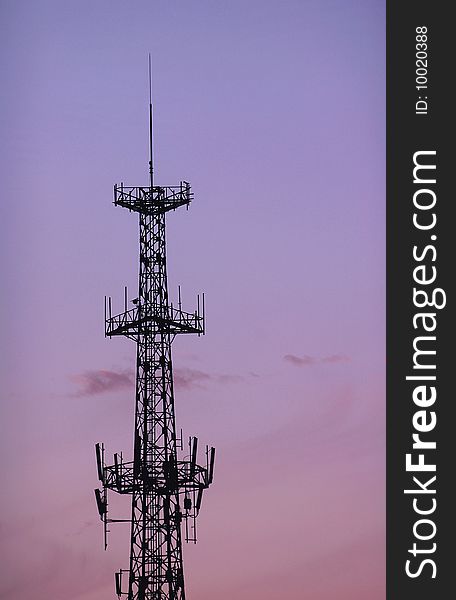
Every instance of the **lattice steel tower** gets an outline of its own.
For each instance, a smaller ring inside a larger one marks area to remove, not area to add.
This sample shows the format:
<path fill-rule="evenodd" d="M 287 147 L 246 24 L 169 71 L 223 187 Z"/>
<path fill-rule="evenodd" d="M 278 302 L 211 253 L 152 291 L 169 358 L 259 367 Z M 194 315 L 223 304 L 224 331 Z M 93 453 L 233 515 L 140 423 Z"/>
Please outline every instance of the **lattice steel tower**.
<path fill-rule="evenodd" d="M 96 444 L 98 475 L 103 487 L 95 491 L 99 514 L 104 524 L 105 549 L 109 522 L 131 521 L 130 552 L 130 567 L 115 574 L 116 593 L 120 598 L 123 594 L 130 600 L 185 600 L 182 551 L 182 528 L 187 541 L 196 542 L 196 517 L 200 509 L 203 491 L 212 483 L 215 449 L 206 447 L 205 467 L 197 464 L 197 437 L 189 438 L 188 454 L 179 459 L 178 452 L 183 450 L 183 438 L 176 435 L 171 344 L 177 334 L 194 333 L 200 335 L 205 333 L 204 294 L 194 313 L 184 312 L 181 307 L 180 290 L 177 308 L 169 301 L 167 281 L 165 228 L 166 212 L 189 205 L 193 197 L 189 183 L 181 182 L 179 186 L 165 187 L 154 185 L 152 119 L 152 99 L 149 93 L 150 185 L 145 187 L 114 186 L 114 204 L 139 214 L 140 251 L 139 256 L 139 292 L 132 309 L 127 310 L 127 295 L 125 290 L 125 311 L 112 316 L 111 298 L 105 298 L 105 337 L 124 335 L 136 342 L 136 384 L 134 450 L 132 462 L 125 462 L 122 454 L 114 454 L 113 465 L 105 465 L 104 444 Z M 131 519 L 108 519 L 108 490 L 131 495 Z M 128 572 L 128 590 L 122 588 Z"/>

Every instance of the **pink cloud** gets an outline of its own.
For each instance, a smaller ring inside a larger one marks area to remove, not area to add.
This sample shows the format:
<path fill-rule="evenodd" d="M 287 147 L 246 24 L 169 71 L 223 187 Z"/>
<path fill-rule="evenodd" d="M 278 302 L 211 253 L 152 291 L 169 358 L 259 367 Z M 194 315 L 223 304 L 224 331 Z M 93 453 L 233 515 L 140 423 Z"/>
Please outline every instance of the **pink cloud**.
<path fill-rule="evenodd" d="M 285 361 L 286 361 L 296 366 L 309 366 L 315 364 L 317 361 L 317 359 L 313 357 L 309 356 L 298 357 L 298 356 L 290 354 L 288 354 L 283 357 Z"/>
<path fill-rule="evenodd" d="M 334 364 L 336 363 L 347 362 L 351 359 L 345 355 L 339 354 L 335 354 L 320 358 L 306 355 L 302 356 L 302 357 L 291 354 L 287 354 L 282 358 L 287 362 L 295 366 L 302 367 L 308 366 L 312 366 L 318 363 Z"/>
<path fill-rule="evenodd" d="M 135 374 L 133 370 L 117 371 L 98 369 L 100 370 L 92 370 L 77 374 L 71 375 L 70 378 L 79 388 L 74 395 L 78 397 L 92 396 L 131 388 L 135 383 Z M 223 374 L 211 374 L 200 370 L 183 367 L 174 370 L 174 384 L 177 389 L 192 389 L 200 387 L 205 382 L 211 382 L 222 385 L 236 383 L 241 381 L 245 378 L 241 375 Z"/>
<path fill-rule="evenodd" d="M 177 389 L 192 389 L 200 387 L 203 382 L 211 382 L 223 385 L 228 384 L 237 383 L 245 379 L 242 375 L 222 374 L 212 374 L 199 370 L 187 368 L 178 368 L 174 370 L 174 384 Z"/>
<path fill-rule="evenodd" d="M 326 357 L 321 358 L 319 362 L 326 363 L 332 363 L 349 362 L 350 358 L 344 355 L 338 354 L 333 354 L 335 355 L 330 355 Z"/>
<path fill-rule="evenodd" d="M 179 368 L 174 370 L 174 384 L 177 389 L 191 389 L 196 387 L 200 387 L 200 383 L 211 380 L 211 376 L 207 373 L 202 371 L 188 368 Z"/>
<path fill-rule="evenodd" d="M 134 384 L 134 374 L 132 371 L 118 372 L 100 369 L 100 370 L 85 371 L 85 372 L 71 376 L 70 379 L 80 387 L 74 394 L 79 397 L 86 396 L 90 396 L 131 388 Z"/>

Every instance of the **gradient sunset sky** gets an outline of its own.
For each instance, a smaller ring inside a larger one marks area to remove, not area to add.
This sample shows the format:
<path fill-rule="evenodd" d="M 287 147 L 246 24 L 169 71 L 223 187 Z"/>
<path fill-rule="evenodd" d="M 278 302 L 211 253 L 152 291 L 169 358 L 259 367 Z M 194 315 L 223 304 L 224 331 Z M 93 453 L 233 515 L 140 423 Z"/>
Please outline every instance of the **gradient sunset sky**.
<path fill-rule="evenodd" d="M 199 543 L 184 548 L 188 600 L 279 600 L 382 600 L 385 595 L 385 383 L 385 225 L 385 5 L 380 0 L 184 0 L 40 0 L 3 0 L 0 10 L 2 85 L 0 100 L 2 192 L 1 211 L 1 433 L 2 463 L 0 600 L 113 600 L 115 570 L 128 567 L 128 525 L 111 526 L 109 551 L 105 552 L 92 488 L 98 487 L 93 443 L 104 440 L 108 459 L 119 450 L 132 457 L 135 347 L 130 340 L 103 338 L 103 296 L 112 294 L 115 312 L 123 311 L 123 286 L 128 284 L 130 299 L 137 295 L 138 217 L 112 205 L 112 184 L 147 185 L 147 54 L 153 53 L 156 183 L 168 186 L 188 179 L 196 195 L 192 206 L 168 215 L 169 286 L 173 299 L 181 283 L 184 309 L 194 310 L 196 293 L 206 291 L 207 336 L 178 338 L 173 345 L 178 428 L 217 448 L 215 481 L 205 495 L 198 523 Z M 111 517 L 128 517 L 129 505 L 111 494 Z"/>

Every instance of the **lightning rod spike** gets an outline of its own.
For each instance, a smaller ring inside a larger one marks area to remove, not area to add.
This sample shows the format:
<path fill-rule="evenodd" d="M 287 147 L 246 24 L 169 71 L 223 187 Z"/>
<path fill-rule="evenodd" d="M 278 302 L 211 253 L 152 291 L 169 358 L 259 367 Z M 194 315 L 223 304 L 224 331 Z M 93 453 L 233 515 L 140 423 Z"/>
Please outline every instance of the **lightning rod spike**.
<path fill-rule="evenodd" d="M 150 182 L 151 192 L 152 194 L 154 169 L 153 162 L 153 114 L 152 91 L 152 62 L 151 55 L 149 52 L 148 59 L 149 87 L 149 159 L 150 157 L 149 164 Z"/>

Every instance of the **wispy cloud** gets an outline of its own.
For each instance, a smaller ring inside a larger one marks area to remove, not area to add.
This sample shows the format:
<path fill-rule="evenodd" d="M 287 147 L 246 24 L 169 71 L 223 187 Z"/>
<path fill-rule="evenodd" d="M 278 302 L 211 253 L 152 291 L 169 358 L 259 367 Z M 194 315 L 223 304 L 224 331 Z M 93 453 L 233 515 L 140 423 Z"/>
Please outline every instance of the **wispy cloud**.
<path fill-rule="evenodd" d="M 131 371 L 118 372 L 109 370 L 92 370 L 70 376 L 70 379 L 77 384 L 79 389 L 74 394 L 79 397 L 99 395 L 104 393 L 117 391 L 130 388 L 134 385 L 134 373 Z"/>
<path fill-rule="evenodd" d="M 297 355 L 288 354 L 283 357 L 285 361 L 290 363 L 296 366 L 309 366 L 315 364 L 317 361 L 317 359 L 313 357 L 305 355 L 301 357 L 295 356 Z"/>
<path fill-rule="evenodd" d="M 240 375 L 226 374 L 213 374 L 199 370 L 187 368 L 178 368 L 174 370 L 174 384 L 177 389 L 186 389 L 186 390 L 203 387 L 202 384 L 211 382 L 221 385 L 239 383 L 245 379 L 245 377 Z"/>
<path fill-rule="evenodd" d="M 73 395 L 77 397 L 85 397 L 97 395 L 109 392 L 113 392 L 133 387 L 135 383 L 135 375 L 133 370 L 118 371 L 106 370 L 90 370 L 79 374 L 75 374 L 70 376 L 71 381 L 79 387 Z M 229 374 L 215 374 L 191 368 L 184 367 L 174 369 L 174 385 L 176 389 L 187 390 L 205 387 L 204 383 L 213 383 L 222 385 L 238 383 L 244 380 L 245 376 Z M 256 376 L 251 373 L 251 377 Z"/>
<path fill-rule="evenodd" d="M 177 389 L 191 389 L 197 387 L 201 387 L 201 383 L 211 380 L 211 376 L 207 373 L 202 371 L 188 368 L 178 368 L 174 370 L 174 384 Z"/>
<path fill-rule="evenodd" d="M 349 362 L 350 358 L 345 355 L 337 354 L 333 354 L 335 355 L 330 355 L 326 357 L 321 358 L 319 362 L 328 363 L 332 363 Z"/>
<path fill-rule="evenodd" d="M 287 362 L 295 366 L 301 367 L 305 367 L 314 365 L 320 363 L 332 364 L 344 362 L 348 362 L 350 360 L 347 356 L 339 354 L 335 354 L 324 357 L 316 357 L 305 355 L 301 356 L 297 356 L 292 354 L 287 354 L 282 358 Z"/>

